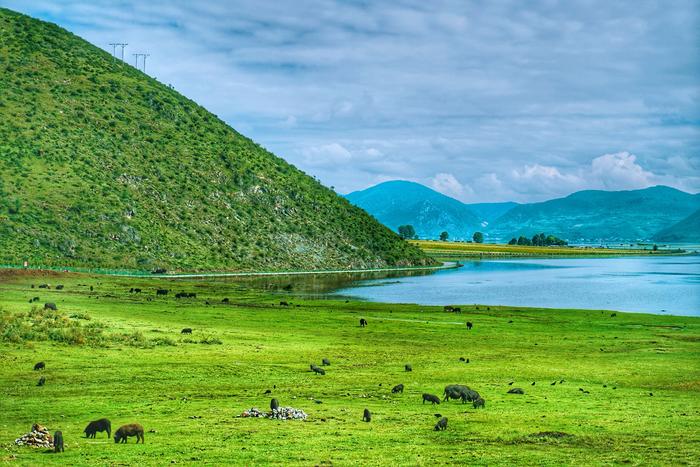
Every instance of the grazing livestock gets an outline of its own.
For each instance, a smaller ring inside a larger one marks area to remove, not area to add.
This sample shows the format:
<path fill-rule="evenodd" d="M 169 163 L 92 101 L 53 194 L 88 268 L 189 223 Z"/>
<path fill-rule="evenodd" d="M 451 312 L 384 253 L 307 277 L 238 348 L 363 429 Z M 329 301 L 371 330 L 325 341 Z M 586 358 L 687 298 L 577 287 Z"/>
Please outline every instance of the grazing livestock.
<path fill-rule="evenodd" d="M 311 370 L 317 374 L 324 375 L 325 375 L 325 370 L 313 364 L 310 365 Z"/>
<path fill-rule="evenodd" d="M 440 398 L 437 396 L 431 394 L 425 393 L 423 395 L 422 393 L 422 398 L 423 404 L 427 401 L 432 403 L 432 405 L 436 404 L 440 405 Z"/>
<path fill-rule="evenodd" d="M 156 293 L 157 296 L 162 295 L 167 295 L 169 291 L 170 290 L 164 289 L 158 289 L 157 288 Z"/>
<path fill-rule="evenodd" d="M 144 431 L 143 427 L 139 424 L 128 424 L 120 427 L 115 433 L 114 439 L 115 443 L 127 443 L 128 436 L 129 437 L 137 436 L 137 440 L 136 442 L 138 445 L 139 439 L 143 445 L 144 441 Z"/>
<path fill-rule="evenodd" d="M 444 306 L 443 309 L 446 312 L 453 312 L 454 308 L 451 306 Z"/>
<path fill-rule="evenodd" d="M 275 411 L 279 409 L 279 403 L 277 399 L 276 398 L 272 398 L 270 404 L 270 409 L 273 411 Z"/>
<path fill-rule="evenodd" d="M 58 285 L 54 288 L 57 290 L 63 290 L 64 286 L 62 285 Z"/>
<path fill-rule="evenodd" d="M 445 417 L 440 418 L 440 419 L 435 426 L 434 430 L 437 431 L 446 430 L 447 426 L 448 419 Z"/>
<path fill-rule="evenodd" d="M 531 385 L 534 386 L 536 383 L 534 380 Z"/>
<path fill-rule="evenodd" d="M 371 415 L 370 411 L 366 408 L 365 407 L 363 414 L 363 418 L 361 419 L 365 422 L 370 422 L 371 420 Z"/>
<path fill-rule="evenodd" d="M 453 310 L 453 312 L 457 313 L 461 313 L 461 308 L 459 307 L 454 307 Z"/>
<path fill-rule="evenodd" d="M 157 268 L 153 270 L 150 272 L 153 274 L 164 274 L 167 272 L 165 268 Z"/>
<path fill-rule="evenodd" d="M 46 304 L 45 302 L 44 308 L 45 310 L 49 309 L 47 310 L 57 311 L 57 307 L 56 304 L 51 302 L 47 302 Z"/>
<path fill-rule="evenodd" d="M 107 439 L 111 437 L 111 423 L 107 418 L 103 418 L 98 420 L 90 422 L 84 430 L 87 438 L 95 438 L 97 432 L 101 432 L 106 431 L 107 435 Z"/>
<path fill-rule="evenodd" d="M 34 366 L 34 370 L 36 371 L 45 369 L 45 362 L 42 361 L 37 363 Z"/>
<path fill-rule="evenodd" d="M 510 394 L 524 394 L 524 390 L 521 388 L 516 388 L 518 387 L 510 389 L 507 393 Z"/>
<path fill-rule="evenodd" d="M 288 307 L 289 305 L 290 304 L 286 301 L 281 301 L 280 300 L 279 305 L 282 306 Z"/>
<path fill-rule="evenodd" d="M 411 372 L 412 370 L 412 366 L 410 364 L 406 364 L 405 367 L 405 371 L 407 372 Z"/>
<path fill-rule="evenodd" d="M 367 324 L 368 324 L 366 319 L 362 318 L 360 320 L 360 326 L 363 327 L 367 326 Z"/>
<path fill-rule="evenodd" d="M 55 453 L 62 452 L 64 452 L 64 443 L 63 436 L 61 431 L 56 431 L 53 436 L 54 450 Z"/>
<path fill-rule="evenodd" d="M 228 304 L 229 302 L 229 298 L 224 298 L 221 300 L 221 304 L 222 303 Z"/>
<path fill-rule="evenodd" d="M 30 303 L 37 302 L 40 300 L 40 297 L 37 296 L 33 297 L 30 301 Z"/>
<path fill-rule="evenodd" d="M 192 328 L 184 328 L 181 330 L 181 334 L 192 334 Z"/>
<path fill-rule="evenodd" d="M 480 397 L 478 393 L 472 390 L 467 386 L 463 385 L 453 384 L 445 387 L 444 392 L 444 401 L 448 401 L 450 399 L 461 399 L 463 403 L 474 401 Z"/>
<path fill-rule="evenodd" d="M 327 366 L 331 365 L 330 364 L 330 360 L 326 358 L 322 359 L 322 365 Z"/>
<path fill-rule="evenodd" d="M 40 288 L 44 289 L 48 289 L 51 287 L 47 284 L 41 284 L 37 287 Z"/>
<path fill-rule="evenodd" d="M 41 376 L 37 384 L 37 386 L 39 386 L 40 387 L 45 385 L 46 379 L 44 376 Z"/>
<path fill-rule="evenodd" d="M 467 329 L 470 330 L 472 329 L 473 325 L 473 323 L 469 322 L 467 322 L 466 325 Z"/>
<path fill-rule="evenodd" d="M 478 408 L 484 408 L 485 406 L 485 401 L 483 398 L 479 397 L 479 398 L 473 401 L 473 406 L 475 409 Z"/>
<path fill-rule="evenodd" d="M 132 293 L 140 293 L 141 291 L 141 289 L 139 288 L 131 288 L 129 292 Z"/>
<path fill-rule="evenodd" d="M 404 385 L 402 384 L 398 384 L 392 388 L 391 392 L 395 394 L 398 393 L 403 393 L 404 389 Z"/>
<path fill-rule="evenodd" d="M 180 292 L 175 295 L 176 299 L 185 298 L 196 298 L 196 293 Z"/>

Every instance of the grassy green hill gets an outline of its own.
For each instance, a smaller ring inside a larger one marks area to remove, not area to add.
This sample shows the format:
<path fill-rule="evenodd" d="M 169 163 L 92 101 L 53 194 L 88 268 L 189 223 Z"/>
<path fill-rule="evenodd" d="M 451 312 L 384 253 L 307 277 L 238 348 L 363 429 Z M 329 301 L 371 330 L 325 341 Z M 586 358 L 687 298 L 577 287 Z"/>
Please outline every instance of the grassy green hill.
<path fill-rule="evenodd" d="M 654 236 L 654 240 L 670 242 L 700 242 L 700 210 L 697 210 L 691 215 L 677 223 L 659 232 Z"/>
<path fill-rule="evenodd" d="M 240 134 L 200 106 L 171 89 L 58 26 L 0 8 L 0 262 L 17 264 L 27 258 L 32 264 L 149 269 L 156 267 L 193 270 L 250 270 L 319 269 L 335 267 L 379 267 L 391 265 L 421 265 L 432 261 L 366 214 L 307 175 Z"/>

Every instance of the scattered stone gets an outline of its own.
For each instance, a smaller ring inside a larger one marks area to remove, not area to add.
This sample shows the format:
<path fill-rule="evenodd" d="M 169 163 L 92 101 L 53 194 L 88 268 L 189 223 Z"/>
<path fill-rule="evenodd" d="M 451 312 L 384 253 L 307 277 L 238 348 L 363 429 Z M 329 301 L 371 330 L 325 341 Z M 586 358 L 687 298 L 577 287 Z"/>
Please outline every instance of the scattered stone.
<path fill-rule="evenodd" d="M 243 412 L 240 416 L 246 418 L 250 417 L 257 418 L 266 418 L 282 420 L 304 420 L 307 418 L 307 414 L 303 410 L 290 407 L 280 407 L 269 412 L 263 412 L 256 408 L 252 408 Z"/>
<path fill-rule="evenodd" d="M 33 424 L 30 432 L 15 440 L 15 444 L 22 446 L 23 445 L 41 448 L 53 448 L 53 438 L 47 428 L 39 424 Z"/>

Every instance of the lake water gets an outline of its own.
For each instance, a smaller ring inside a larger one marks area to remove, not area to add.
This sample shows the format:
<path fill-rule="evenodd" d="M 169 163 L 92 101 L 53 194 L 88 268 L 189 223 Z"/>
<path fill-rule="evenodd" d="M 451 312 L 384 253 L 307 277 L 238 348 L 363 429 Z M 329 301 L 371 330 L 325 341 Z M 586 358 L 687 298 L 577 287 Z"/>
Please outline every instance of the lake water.
<path fill-rule="evenodd" d="M 598 309 L 700 316 L 700 256 L 656 256 L 650 257 L 532 259 L 464 261 L 464 266 L 455 270 L 443 270 L 427 275 L 361 280 L 335 290 L 334 294 L 380 302 L 411 303 L 430 305 L 463 304 L 503 305 L 533 307 Z"/>

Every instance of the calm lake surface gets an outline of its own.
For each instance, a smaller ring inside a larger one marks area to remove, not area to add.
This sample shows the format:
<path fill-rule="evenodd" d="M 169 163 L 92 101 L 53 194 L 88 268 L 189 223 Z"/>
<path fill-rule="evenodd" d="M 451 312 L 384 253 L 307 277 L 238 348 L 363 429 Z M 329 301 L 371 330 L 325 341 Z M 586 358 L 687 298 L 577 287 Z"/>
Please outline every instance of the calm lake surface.
<path fill-rule="evenodd" d="M 379 302 L 412 303 L 430 305 L 463 304 L 503 305 L 531 307 L 598 309 L 696 316 L 700 316 L 700 256 L 657 257 L 530 259 L 487 260 L 476 261 L 464 260 L 464 267 L 454 270 L 444 270 L 426 275 L 360 280 L 335 290 L 333 294 Z"/>

